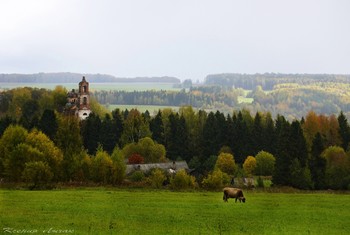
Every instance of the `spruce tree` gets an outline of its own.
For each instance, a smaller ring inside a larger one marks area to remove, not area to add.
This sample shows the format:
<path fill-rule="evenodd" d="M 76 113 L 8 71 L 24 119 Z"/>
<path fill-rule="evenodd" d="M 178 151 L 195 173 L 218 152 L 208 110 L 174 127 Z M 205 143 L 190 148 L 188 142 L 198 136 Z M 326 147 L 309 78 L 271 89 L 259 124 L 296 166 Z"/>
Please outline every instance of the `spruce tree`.
<path fill-rule="evenodd" d="M 307 150 L 307 145 L 300 122 L 296 120 L 292 122 L 290 132 L 290 138 L 288 147 L 289 153 L 293 158 L 297 158 L 301 166 L 301 167 L 305 167 L 307 164 L 308 151 Z"/>
<path fill-rule="evenodd" d="M 263 140 L 262 138 L 263 144 L 263 150 L 272 153 L 274 153 L 276 144 L 275 129 L 274 122 L 272 118 L 271 113 L 267 113 L 265 117 L 265 121 L 263 127 Z"/>
<path fill-rule="evenodd" d="M 274 155 L 276 158 L 276 164 L 274 173 L 273 178 L 273 183 L 277 185 L 289 185 L 290 181 L 290 166 L 292 162 L 292 158 L 289 153 L 290 131 L 290 123 L 282 116 L 278 115 L 276 121 L 276 131 L 277 139 L 276 148 L 276 152 Z"/>
<path fill-rule="evenodd" d="M 325 187 L 325 175 L 326 163 L 326 159 L 321 156 L 321 155 L 324 150 L 324 142 L 322 137 L 320 133 L 318 132 L 315 136 L 315 137 L 312 144 L 309 166 L 311 174 L 312 180 L 314 183 L 315 189 L 324 189 Z"/>
<path fill-rule="evenodd" d="M 81 122 L 81 132 L 85 149 L 87 149 L 89 154 L 95 155 L 98 146 L 101 142 L 100 138 L 101 130 L 101 119 L 96 114 L 92 113 L 91 113 L 87 119 Z"/>
<path fill-rule="evenodd" d="M 202 147 L 203 151 L 202 155 L 206 160 L 209 156 L 213 155 L 217 155 L 219 149 L 215 146 L 215 141 L 213 137 L 217 136 L 216 135 L 216 131 L 214 127 L 215 125 L 215 116 L 213 112 L 210 112 L 207 117 L 206 121 L 203 128 L 202 141 Z"/>
<path fill-rule="evenodd" d="M 162 119 L 162 114 L 160 110 L 159 110 L 157 114 L 154 118 L 151 119 L 150 124 L 150 129 L 152 133 L 152 139 L 158 143 L 161 144 L 165 144 L 164 137 L 165 133 L 164 132 L 164 127 Z"/>
<path fill-rule="evenodd" d="M 111 154 L 113 151 L 118 142 L 120 134 L 118 132 L 117 127 L 114 123 L 114 120 L 112 120 L 110 115 L 108 114 L 107 113 L 101 123 L 100 134 L 100 142 L 102 145 L 104 150 Z"/>
<path fill-rule="evenodd" d="M 39 124 L 39 129 L 44 133 L 52 140 L 53 140 L 55 135 L 58 128 L 58 123 L 57 118 L 54 111 L 46 109 L 43 113 L 40 119 Z"/>
<path fill-rule="evenodd" d="M 254 121 L 251 138 L 251 142 L 252 146 L 251 147 L 252 151 L 252 155 L 254 155 L 254 156 L 260 151 L 264 150 L 264 132 L 262 124 L 262 119 L 261 115 L 257 112 L 255 116 Z"/>
<path fill-rule="evenodd" d="M 347 120 L 343 112 L 341 112 L 338 117 L 339 128 L 339 132 L 342 142 L 341 148 L 342 146 L 344 150 L 347 150 L 348 148 L 349 143 L 350 139 L 350 128 Z"/>

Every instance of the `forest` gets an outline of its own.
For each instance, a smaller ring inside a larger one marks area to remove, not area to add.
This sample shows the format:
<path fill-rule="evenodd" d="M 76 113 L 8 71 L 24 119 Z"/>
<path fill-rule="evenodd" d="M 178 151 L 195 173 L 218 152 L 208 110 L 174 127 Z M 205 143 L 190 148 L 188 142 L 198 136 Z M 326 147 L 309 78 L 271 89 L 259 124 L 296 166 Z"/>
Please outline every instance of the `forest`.
<path fill-rule="evenodd" d="M 332 74 L 282 74 L 278 73 L 250 74 L 227 73 L 225 74 L 214 74 L 206 76 L 204 84 L 209 85 L 218 85 L 224 87 L 231 87 L 242 88 L 246 90 L 254 90 L 257 86 L 261 86 L 263 90 L 273 90 L 275 85 L 283 84 L 287 84 L 292 83 L 302 85 L 308 85 L 316 83 L 343 83 L 345 84 L 350 82 L 350 75 Z"/>
<path fill-rule="evenodd" d="M 230 114 L 233 109 L 238 110 L 247 109 L 253 112 L 270 112 L 275 119 L 279 115 L 283 115 L 289 120 L 300 119 L 306 116 L 311 109 L 317 113 L 328 115 L 338 114 L 342 111 L 347 117 L 350 117 L 350 84 L 335 82 L 317 82 L 308 84 L 286 83 L 275 85 L 273 90 L 267 91 L 260 85 L 250 90 L 246 90 L 239 88 L 224 87 L 219 85 L 193 85 L 189 88 L 171 91 L 167 90 L 129 91 L 119 91 L 111 90 L 109 91 L 97 90 L 93 92 L 93 96 L 103 105 L 119 105 L 127 104 L 134 105 L 156 105 L 179 106 L 188 105 L 198 109 L 202 109 L 210 112 L 218 110 L 226 114 Z"/>
<path fill-rule="evenodd" d="M 282 115 L 290 121 L 305 117 L 310 110 L 320 114 L 330 115 L 338 114 L 342 111 L 346 117 L 350 119 L 350 76 L 338 74 L 288 74 L 266 73 L 264 74 L 216 74 L 208 75 L 202 83 L 194 83 L 189 79 L 182 81 L 174 77 L 152 77 L 118 78 L 110 75 L 98 74 L 92 74 L 88 75 L 90 83 L 105 83 L 122 82 L 126 84 L 146 83 L 153 84 L 157 88 L 157 82 L 172 84 L 175 89 L 169 90 L 152 89 L 144 90 L 137 89 L 126 91 L 113 88 L 94 89 L 92 94 L 99 103 L 105 106 L 114 105 L 175 106 L 173 107 L 188 106 L 209 112 L 219 110 L 227 115 L 232 113 L 232 109 L 237 110 L 247 109 L 253 112 L 270 112 L 273 118 Z M 73 73 L 40 73 L 38 74 L 0 74 L 0 82 L 14 83 L 19 82 L 31 84 L 40 83 L 71 83 L 80 81 L 81 74 Z"/>
<path fill-rule="evenodd" d="M 0 179 L 6 182 L 24 182 L 34 187 L 61 182 L 92 182 L 104 184 L 121 185 L 128 179 L 142 182 L 158 187 L 166 181 L 167 177 L 164 172 L 155 171 L 147 175 L 134 175 L 129 178 L 125 174 L 125 163 L 135 163 L 164 162 L 184 159 L 195 172 L 194 176 L 180 170 L 170 181 L 171 187 L 200 187 L 212 189 L 228 184 L 232 177 L 270 176 L 274 186 L 289 186 L 302 189 L 350 189 L 350 154 L 349 150 L 350 128 L 347 118 L 342 111 L 335 115 L 325 115 L 310 111 L 304 117 L 290 121 L 285 116 L 278 114 L 275 118 L 268 112 L 255 112 L 245 109 L 235 110 L 227 114 L 217 111 L 194 110 L 192 106 L 182 106 L 177 113 L 169 109 L 160 110 L 155 116 L 146 111 L 142 113 L 135 109 L 129 110 L 116 109 L 111 113 L 104 109 L 95 99 L 91 100 L 92 115 L 82 122 L 76 118 L 62 115 L 62 109 L 66 102 L 66 90 L 59 86 L 52 90 L 29 88 L 19 88 L 0 92 Z M 156 179 L 164 179 L 159 184 Z"/>

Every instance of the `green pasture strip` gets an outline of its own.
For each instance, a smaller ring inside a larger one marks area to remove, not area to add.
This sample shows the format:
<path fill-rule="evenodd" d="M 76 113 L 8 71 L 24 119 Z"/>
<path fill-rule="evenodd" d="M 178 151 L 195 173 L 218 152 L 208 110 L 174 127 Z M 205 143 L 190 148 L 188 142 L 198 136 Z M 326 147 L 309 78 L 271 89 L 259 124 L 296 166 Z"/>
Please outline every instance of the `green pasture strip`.
<path fill-rule="evenodd" d="M 239 104 L 244 103 L 248 103 L 249 104 L 253 103 L 254 99 L 253 98 L 249 98 L 241 96 L 236 97 L 239 99 L 237 99 Z"/>
<path fill-rule="evenodd" d="M 222 201 L 222 192 L 184 192 L 133 190 L 106 188 L 78 189 L 44 191 L 28 191 L 0 189 L 0 230 L 6 228 L 20 230 L 36 230 L 38 235 L 50 229 L 65 231 L 69 234 L 191 234 L 350 234 L 350 196 L 345 194 L 312 193 L 308 194 L 267 193 L 250 191 L 245 191 L 246 203 L 236 203 L 231 198 L 227 204 Z"/>

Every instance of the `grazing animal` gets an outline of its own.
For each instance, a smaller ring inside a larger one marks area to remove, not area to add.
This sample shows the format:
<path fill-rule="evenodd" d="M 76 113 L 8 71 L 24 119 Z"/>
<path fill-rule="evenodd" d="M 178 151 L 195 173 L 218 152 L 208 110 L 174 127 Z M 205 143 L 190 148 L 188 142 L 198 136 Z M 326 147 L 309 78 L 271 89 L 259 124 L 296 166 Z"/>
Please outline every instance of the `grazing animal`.
<path fill-rule="evenodd" d="M 235 201 L 236 203 L 238 199 L 241 202 L 245 203 L 245 199 L 246 200 L 241 189 L 237 188 L 235 188 L 225 187 L 223 190 L 224 195 L 223 196 L 223 200 L 226 202 L 228 202 L 228 199 L 231 198 L 235 198 Z"/>

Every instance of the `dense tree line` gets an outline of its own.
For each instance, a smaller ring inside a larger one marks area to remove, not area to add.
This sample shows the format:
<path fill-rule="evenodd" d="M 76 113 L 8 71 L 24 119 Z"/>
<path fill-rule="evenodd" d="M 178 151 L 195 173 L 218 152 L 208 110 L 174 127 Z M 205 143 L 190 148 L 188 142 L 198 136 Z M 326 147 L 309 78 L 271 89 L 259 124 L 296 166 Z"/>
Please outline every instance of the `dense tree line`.
<path fill-rule="evenodd" d="M 181 106 L 188 105 L 199 108 L 210 108 L 220 106 L 235 107 L 238 103 L 237 98 L 242 92 L 238 91 L 224 92 L 222 88 L 218 87 L 197 87 L 195 88 L 191 88 L 187 92 L 184 88 L 180 91 L 167 91 L 163 90 L 159 91 L 152 90 L 148 91 L 134 91 L 130 92 L 126 91 L 94 91 L 93 96 L 102 104 L 114 104 L 143 105 L 150 105 L 173 106 Z"/>
<path fill-rule="evenodd" d="M 259 85 L 247 93 L 241 88 L 236 88 L 216 86 L 193 86 L 188 89 L 183 89 L 179 91 L 134 91 L 130 92 L 124 91 L 95 91 L 92 95 L 102 104 L 108 104 L 149 105 L 178 106 L 189 105 L 193 107 L 208 110 L 219 110 L 227 114 L 231 113 L 233 109 L 248 109 L 254 112 L 270 112 L 274 118 L 279 114 L 283 115 L 289 120 L 300 119 L 307 114 L 310 109 L 316 112 L 329 115 L 337 114 L 342 110 L 346 116 L 350 116 L 350 94 L 348 91 L 350 88 L 349 84 L 337 83 L 323 83 L 320 82 L 307 85 L 289 84 L 281 84 L 275 85 L 273 91 L 266 91 Z M 248 102 L 243 98 L 242 97 L 250 99 Z"/>
<path fill-rule="evenodd" d="M 273 90 L 275 85 L 282 84 L 291 83 L 303 85 L 309 85 L 314 83 L 321 82 L 346 83 L 350 83 L 350 75 L 324 74 L 285 74 L 275 73 L 251 74 L 225 73 L 227 74 L 215 74 L 206 76 L 205 81 L 205 85 L 217 85 L 225 87 L 231 87 L 242 88 L 248 90 L 252 90 L 256 88 L 254 87 L 261 86 L 265 90 Z"/>
<path fill-rule="evenodd" d="M 253 103 L 243 106 L 251 110 L 270 111 L 274 117 L 278 114 L 282 114 L 290 120 L 297 118 L 299 119 L 307 114 L 310 109 L 315 111 L 315 112 L 329 115 L 338 113 L 342 110 L 349 117 L 350 105 L 349 107 L 350 95 L 348 92 L 349 84 L 333 83 L 315 83 L 311 85 L 283 84 L 274 87 L 274 90 L 267 92 L 263 90 L 261 86 L 256 87 L 248 96 L 248 97 L 253 99 Z"/>
<path fill-rule="evenodd" d="M 180 84 L 180 79 L 173 77 L 164 76 L 162 77 L 146 77 L 124 78 L 118 78 L 111 75 L 103 74 L 90 74 L 68 73 L 61 72 L 59 73 L 48 73 L 26 74 L 0 74 L 0 82 L 9 83 L 55 83 L 59 84 L 66 83 L 77 83 L 81 81 L 82 76 L 88 76 L 90 82 L 100 83 L 107 82 L 109 83 L 114 82 L 158 82 Z"/>
<path fill-rule="evenodd" d="M 59 102 L 65 92 L 58 88 L 53 92 L 24 88 L 11 91 L 1 102 L 6 104 L 2 111 L 0 121 L 0 177 L 8 181 L 18 182 L 23 181 L 38 184 L 47 180 L 54 182 L 87 181 L 115 184 L 121 183 L 125 175 L 125 161 L 137 154 L 141 156 L 144 162 L 162 162 L 182 159 L 187 161 L 191 168 L 195 169 L 199 186 L 210 188 L 227 183 L 229 176 L 272 175 L 274 184 L 291 186 L 306 189 L 347 189 L 350 184 L 350 155 L 349 151 L 350 131 L 348 120 L 341 111 L 338 116 L 327 116 L 309 112 L 303 119 L 290 121 L 280 114 L 274 119 L 271 114 L 257 112 L 253 115 L 247 110 L 236 111 L 228 114 L 219 111 L 209 112 L 202 110 L 196 111 L 190 106 L 184 106 L 177 112 L 167 109 L 160 110 L 156 115 L 152 116 L 147 112 L 141 113 L 137 110 L 115 110 L 111 113 L 95 112 L 82 122 L 73 117 L 65 117 L 60 112 Z M 186 185 L 193 185 L 193 178 L 188 178 Z M 181 173 L 178 177 L 187 177 Z"/>

